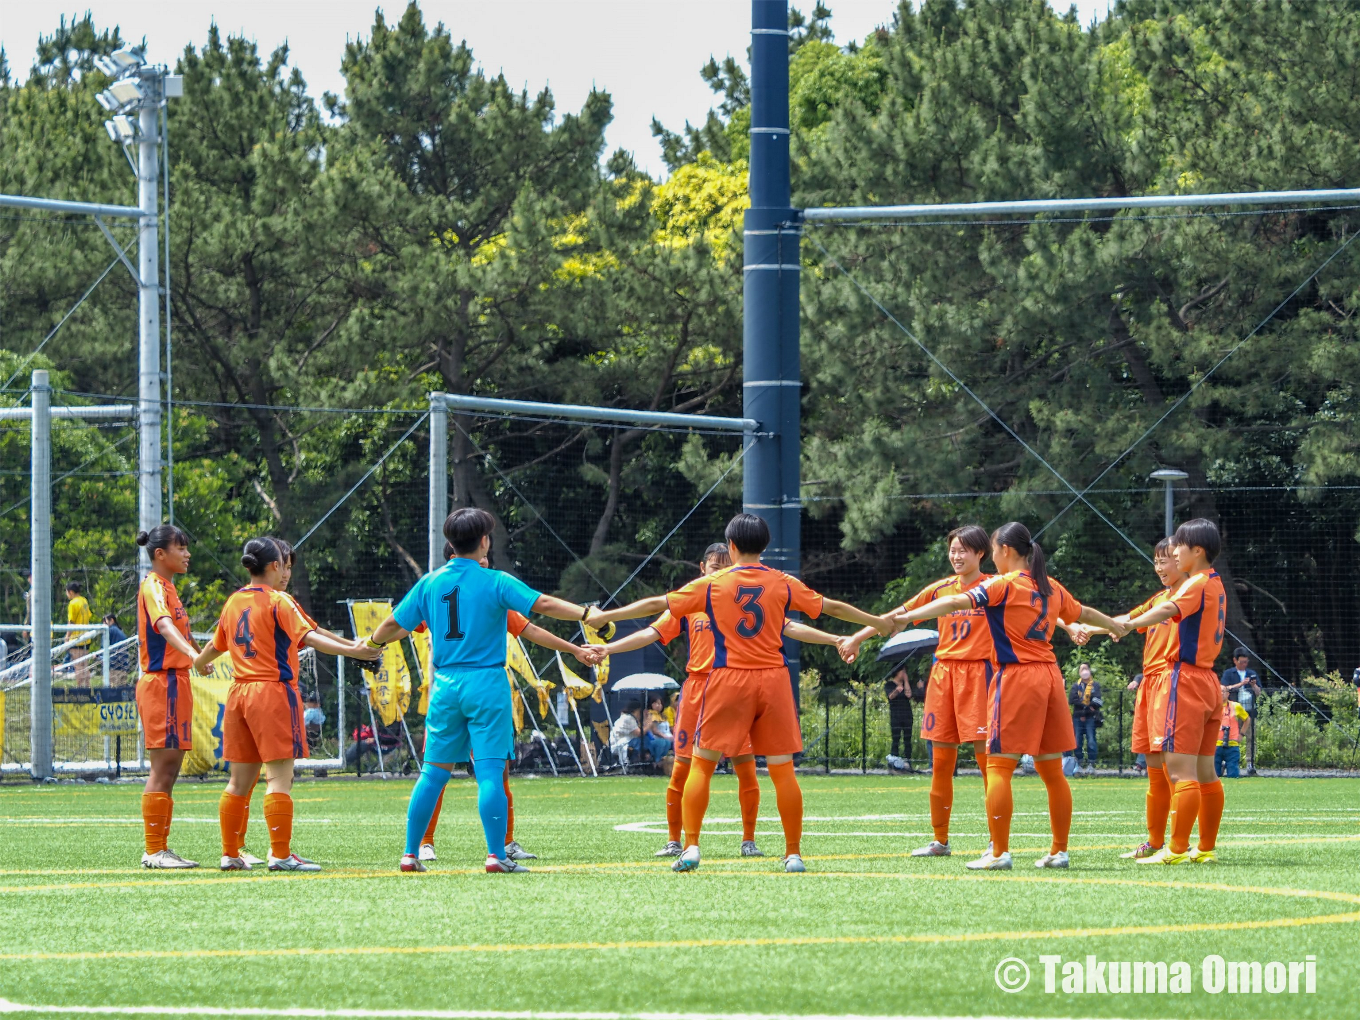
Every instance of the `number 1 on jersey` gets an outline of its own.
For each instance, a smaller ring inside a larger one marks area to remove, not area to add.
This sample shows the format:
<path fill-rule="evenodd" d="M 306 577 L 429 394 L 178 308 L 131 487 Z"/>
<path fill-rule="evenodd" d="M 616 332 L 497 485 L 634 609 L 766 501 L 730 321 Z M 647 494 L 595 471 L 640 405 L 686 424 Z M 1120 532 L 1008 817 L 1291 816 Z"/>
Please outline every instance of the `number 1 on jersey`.
<path fill-rule="evenodd" d="M 447 628 L 445 636 L 445 640 L 459 640 L 465 637 L 459 626 L 458 603 L 459 588 L 455 587 L 441 599 L 448 607 L 448 615 Z"/>

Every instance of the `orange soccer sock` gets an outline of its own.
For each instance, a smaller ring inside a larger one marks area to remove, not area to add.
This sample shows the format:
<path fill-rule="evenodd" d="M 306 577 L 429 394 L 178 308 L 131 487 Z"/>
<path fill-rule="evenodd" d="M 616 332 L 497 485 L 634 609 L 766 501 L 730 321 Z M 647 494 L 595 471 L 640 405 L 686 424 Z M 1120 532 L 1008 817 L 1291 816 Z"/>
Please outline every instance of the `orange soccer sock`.
<path fill-rule="evenodd" d="M 441 790 L 429 822 L 421 841 L 422 845 L 428 844 L 433 846 L 434 842 L 435 832 L 440 815 L 444 790 Z"/>
<path fill-rule="evenodd" d="M 957 761 L 957 747 L 935 743 L 932 749 L 932 769 L 929 802 L 931 821 L 935 841 L 944 844 L 948 844 L 953 795 L 953 775 Z"/>
<path fill-rule="evenodd" d="M 278 860 L 290 856 L 291 835 L 293 824 L 293 801 L 288 793 L 267 793 L 264 799 L 264 817 L 270 836 L 271 855 Z"/>
<path fill-rule="evenodd" d="M 1061 759 L 1046 759 L 1035 763 L 1036 770 L 1045 785 L 1048 799 L 1052 840 L 1050 853 L 1054 854 L 1067 850 L 1072 818 L 1073 804 L 1071 789 L 1063 773 Z"/>
<path fill-rule="evenodd" d="M 1170 811 L 1171 832 L 1170 849 L 1172 853 L 1182 854 L 1188 851 L 1191 832 L 1197 819 L 1200 805 L 1200 783 L 1192 781 L 1180 781 L 1175 784 Z"/>
<path fill-rule="evenodd" d="M 675 758 L 671 776 L 666 790 L 665 801 L 668 830 L 668 841 L 679 842 L 681 837 L 682 819 L 682 802 L 686 779 L 690 771 L 692 758 Z"/>
<path fill-rule="evenodd" d="M 987 823 L 992 842 L 992 854 L 998 856 L 1009 849 L 1009 836 L 1013 808 L 1012 777 L 1019 760 L 994 755 L 988 757 L 986 795 Z"/>
<path fill-rule="evenodd" d="M 143 793 L 141 800 L 141 807 L 144 826 L 145 850 L 149 855 L 166 850 L 173 807 L 173 801 L 168 793 Z"/>
<path fill-rule="evenodd" d="M 507 803 L 507 816 L 506 843 L 514 841 L 514 810 L 513 797 L 510 786 L 508 764 L 504 774 L 503 782 Z"/>
<path fill-rule="evenodd" d="M 240 853 L 249 805 L 249 798 L 237 795 L 224 791 L 219 800 L 219 822 L 222 845 L 222 854 L 226 857 L 238 857 Z"/>
<path fill-rule="evenodd" d="M 795 767 L 792 761 L 767 766 L 768 771 L 775 788 L 777 807 L 786 839 L 786 855 L 800 854 L 803 819 L 803 797 L 796 776 Z"/>
<path fill-rule="evenodd" d="M 1158 850 L 1165 844 L 1168 817 L 1171 805 L 1171 787 L 1163 767 L 1148 765 L 1147 770 L 1149 785 L 1146 797 L 1146 808 L 1148 835 L 1148 843 Z"/>
<path fill-rule="evenodd" d="M 738 793 L 743 832 L 743 841 L 753 841 L 759 809 L 760 791 L 755 759 L 742 762 L 734 762 L 732 766 L 738 781 Z"/>
<path fill-rule="evenodd" d="M 685 838 L 685 846 L 697 846 L 704 816 L 709 802 L 711 780 L 718 762 L 696 755 L 691 760 L 691 768 L 685 783 L 682 801 L 682 814 Z"/>
<path fill-rule="evenodd" d="M 1198 814 L 1199 832 L 1200 836 L 1198 846 L 1200 851 L 1214 851 L 1224 808 L 1224 789 L 1221 780 L 1216 779 L 1212 783 L 1200 784 L 1200 804 Z"/>
<path fill-rule="evenodd" d="M 984 800 L 987 786 L 987 768 L 988 756 L 985 741 L 979 744 L 982 749 L 978 749 L 979 745 L 975 743 L 975 758 L 982 778 L 984 789 Z"/>

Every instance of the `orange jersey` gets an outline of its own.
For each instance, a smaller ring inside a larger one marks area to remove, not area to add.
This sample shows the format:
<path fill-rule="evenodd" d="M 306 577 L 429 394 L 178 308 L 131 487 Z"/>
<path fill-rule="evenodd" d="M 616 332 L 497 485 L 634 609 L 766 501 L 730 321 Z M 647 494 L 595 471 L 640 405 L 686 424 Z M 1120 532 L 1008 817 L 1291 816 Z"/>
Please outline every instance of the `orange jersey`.
<path fill-rule="evenodd" d="M 1143 668 L 1145 676 L 1150 670 L 1170 667 L 1171 663 L 1179 660 L 1179 631 L 1174 621 L 1169 620 L 1143 629 L 1146 636 L 1143 654 Z M 1172 593 L 1171 589 L 1164 589 L 1129 612 L 1130 618 L 1135 618 L 1149 611 L 1159 604 L 1168 600 Z"/>
<path fill-rule="evenodd" d="M 715 644 L 711 625 L 706 612 L 695 612 L 683 617 L 677 617 L 666 611 L 649 625 L 659 633 L 662 644 L 668 644 L 682 633 L 687 634 L 688 648 L 688 658 L 686 669 L 688 673 L 707 673 L 713 668 L 715 656 Z"/>
<path fill-rule="evenodd" d="M 305 610 L 300 605 L 291 593 L 284 591 L 280 591 L 292 604 L 294 608 L 309 625 L 313 629 L 320 629 L 319 625 L 313 617 Z"/>
<path fill-rule="evenodd" d="M 937 620 L 939 638 L 934 655 L 938 660 L 995 660 L 991 635 L 986 623 L 985 610 L 974 608 L 949 613 Z M 943 597 L 967 593 L 956 575 L 928 585 L 904 604 L 903 609 L 910 611 Z M 977 584 L 989 580 L 993 575 L 983 574 Z"/>
<path fill-rule="evenodd" d="M 161 672 L 171 669 L 188 669 L 194 660 L 172 646 L 155 627 L 161 619 L 170 619 L 173 625 L 186 639 L 190 639 L 190 623 L 173 583 L 152 572 L 142 581 L 138 591 L 137 608 L 140 665 L 143 672 Z"/>
<path fill-rule="evenodd" d="M 235 682 L 271 681 L 294 682 L 299 672 L 298 651 L 305 636 L 317 628 L 309 622 L 287 594 L 273 589 L 252 586 L 240 589 L 228 598 L 215 629 L 213 647 L 232 656 Z"/>
<path fill-rule="evenodd" d="M 984 609 L 998 664 L 1014 664 L 1028 662 L 1057 662 L 1051 643 L 1057 622 L 1075 622 L 1084 607 L 1059 583 L 1050 577 L 1051 595 L 1042 596 L 1028 572 L 1018 571 L 992 577 L 967 593 L 974 606 Z"/>
<path fill-rule="evenodd" d="M 507 627 L 508 631 L 511 636 L 519 637 L 527 627 L 529 625 L 529 621 L 525 616 L 514 610 L 507 610 Z"/>
<path fill-rule="evenodd" d="M 761 564 L 732 567 L 714 574 L 701 577 L 666 596 L 668 608 L 672 616 L 683 618 L 695 613 L 705 613 L 711 627 L 714 646 L 713 668 L 771 669 L 785 664 L 782 648 L 782 632 L 789 612 L 804 612 L 814 619 L 821 614 L 823 598 L 797 578 Z"/>
<path fill-rule="evenodd" d="M 1190 576 L 1168 600 L 1175 604 L 1177 612 L 1172 621 L 1177 633 L 1178 646 L 1173 661 L 1190 663 L 1203 668 L 1212 668 L 1221 650 L 1225 626 L 1226 593 L 1219 575 L 1211 568 Z"/>

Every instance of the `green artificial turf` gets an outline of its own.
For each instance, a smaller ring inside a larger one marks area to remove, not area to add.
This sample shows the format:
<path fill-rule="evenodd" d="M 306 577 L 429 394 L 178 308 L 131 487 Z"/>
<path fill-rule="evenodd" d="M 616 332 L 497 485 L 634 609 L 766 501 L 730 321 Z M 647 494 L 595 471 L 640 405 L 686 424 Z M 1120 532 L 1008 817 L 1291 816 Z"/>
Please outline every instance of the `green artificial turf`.
<path fill-rule="evenodd" d="M 216 809 L 221 783 L 181 782 L 170 845 L 208 866 L 191 873 L 142 872 L 138 784 L 0 787 L 0 999 L 29 1005 L 155 1006 L 169 1016 L 194 1007 L 825 1015 L 1334 1017 L 1353 1014 L 1360 915 L 1360 787 L 1346 779 L 1246 779 L 1228 782 L 1219 866 L 1151 868 L 1117 858 L 1143 838 L 1144 781 L 1077 778 L 1070 872 L 1036 871 L 1031 865 L 1048 844 L 1044 792 L 1037 778 L 1016 779 L 1015 872 L 975 875 L 962 866 L 986 845 L 979 779 L 958 779 L 953 858 L 912 860 L 905 852 L 929 840 L 928 777 L 805 776 L 807 874 L 785 875 L 772 787 L 763 776 L 759 841 L 769 857 L 742 860 L 735 782 L 717 777 L 700 872 L 678 876 L 651 855 L 665 840 L 662 778 L 514 779 L 518 840 L 542 856 L 529 876 L 486 875 L 472 783 L 454 779 L 445 798 L 437 862 L 426 875 L 397 873 L 409 780 L 298 782 L 294 849 L 324 864 L 321 875 L 220 874 Z M 1192 994 L 1045 994 L 1041 953 L 1079 960 L 1189 962 Z M 1236 961 L 1298 961 L 1316 955 L 1317 993 L 1209 994 L 1202 990 L 1201 960 L 1211 953 Z M 993 972 L 1007 956 L 1024 960 L 1033 975 L 1025 991 L 1003 994 Z M 247 845 L 265 853 L 258 791 Z"/>

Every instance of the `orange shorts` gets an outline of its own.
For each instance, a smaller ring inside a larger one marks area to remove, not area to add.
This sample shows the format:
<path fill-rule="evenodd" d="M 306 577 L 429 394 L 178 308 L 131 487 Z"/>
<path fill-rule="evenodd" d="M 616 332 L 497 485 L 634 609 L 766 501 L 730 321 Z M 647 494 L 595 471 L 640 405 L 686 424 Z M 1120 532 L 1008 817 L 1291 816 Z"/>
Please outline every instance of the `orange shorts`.
<path fill-rule="evenodd" d="M 135 691 L 136 702 L 144 734 L 146 748 L 190 750 L 192 745 L 193 696 L 187 670 L 171 669 L 165 671 L 143 673 Z"/>
<path fill-rule="evenodd" d="M 1222 698 L 1219 676 L 1211 669 L 1183 662 L 1175 664 L 1155 695 L 1148 709 L 1148 725 L 1152 751 L 1208 756 L 1214 755 L 1222 720 Z"/>
<path fill-rule="evenodd" d="M 989 753 L 1041 755 L 1070 751 L 1077 745 L 1063 677 L 1055 662 L 1025 662 L 1001 665 L 992 684 L 989 729 Z"/>
<path fill-rule="evenodd" d="M 223 757 L 227 762 L 244 763 L 260 763 L 277 760 L 306 758 L 309 752 L 304 727 L 301 697 L 295 684 L 275 681 L 234 682 L 230 688 L 223 721 Z"/>
<path fill-rule="evenodd" d="M 674 736 L 674 753 L 677 758 L 691 758 L 693 751 L 692 744 L 693 732 L 690 720 L 698 719 L 698 711 L 710 673 L 689 673 L 678 703 Z M 745 755 L 752 753 L 749 738 L 744 749 L 738 753 Z"/>
<path fill-rule="evenodd" d="M 985 660 L 945 660 L 937 660 L 932 667 L 927 688 L 920 736 L 924 739 L 947 744 L 958 744 L 987 739 L 988 733 L 988 690 L 995 672 L 993 664 Z"/>
<path fill-rule="evenodd" d="M 701 693 L 693 727 L 692 746 L 720 752 L 728 757 L 750 753 L 765 756 L 793 754 L 803 750 L 800 724 L 787 668 L 741 669 L 723 667 L 711 671 Z"/>
<path fill-rule="evenodd" d="M 1132 723 L 1131 751 L 1135 754 L 1144 754 L 1153 753 L 1148 726 L 1148 715 L 1149 707 L 1166 678 L 1165 668 L 1158 667 L 1154 670 L 1145 670 L 1143 681 L 1136 692 Z"/>

